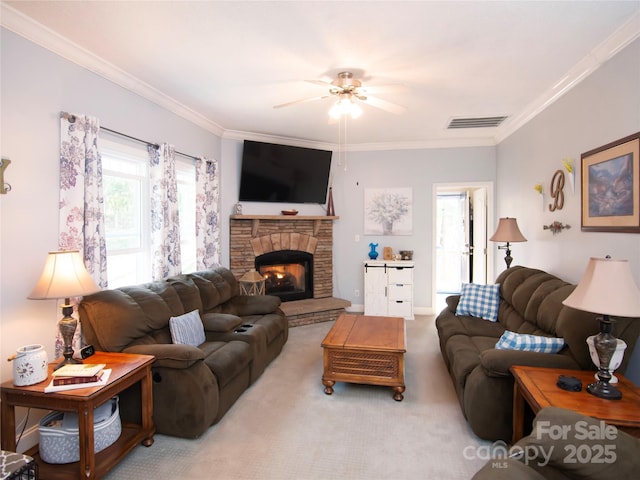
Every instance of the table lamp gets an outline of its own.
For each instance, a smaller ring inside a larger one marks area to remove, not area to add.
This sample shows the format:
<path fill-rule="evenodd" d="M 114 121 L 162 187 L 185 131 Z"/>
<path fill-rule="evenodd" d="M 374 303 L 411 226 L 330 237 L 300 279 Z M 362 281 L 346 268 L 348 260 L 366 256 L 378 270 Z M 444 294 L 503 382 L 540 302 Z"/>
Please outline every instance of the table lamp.
<path fill-rule="evenodd" d="M 517 224 L 517 220 L 514 218 L 505 217 L 499 219 L 499 223 L 495 233 L 493 235 L 489 240 L 495 242 L 506 242 L 506 245 L 502 246 L 498 246 L 498 249 L 506 249 L 505 261 L 508 269 L 510 265 L 513 259 L 511 256 L 510 245 L 511 242 L 526 242 L 527 240 L 520 231 Z"/>
<path fill-rule="evenodd" d="M 632 317 L 640 316 L 640 291 L 635 283 L 627 260 L 614 260 L 608 256 L 604 258 L 590 258 L 584 275 L 572 293 L 562 303 L 572 308 L 603 315 L 598 318 L 599 322 L 600 332 L 593 341 L 598 355 L 599 363 L 597 375 L 598 381 L 587 386 L 587 391 L 597 397 L 614 400 L 622 398 L 621 392 L 610 383 L 612 375 L 609 368 L 611 360 L 617 346 L 617 339 L 611 334 L 615 321 L 609 316 Z"/>
<path fill-rule="evenodd" d="M 73 358 L 74 352 L 72 345 L 78 319 L 72 318 L 73 308 L 70 298 L 94 293 L 100 290 L 85 268 L 82 258 L 78 250 L 64 251 L 49 252 L 46 261 L 43 271 L 28 299 L 65 299 L 62 309 L 63 317 L 58 324 L 60 333 L 64 342 L 63 360 L 53 369 L 57 369 L 66 364 L 73 363 L 82 363 L 77 359 Z"/>

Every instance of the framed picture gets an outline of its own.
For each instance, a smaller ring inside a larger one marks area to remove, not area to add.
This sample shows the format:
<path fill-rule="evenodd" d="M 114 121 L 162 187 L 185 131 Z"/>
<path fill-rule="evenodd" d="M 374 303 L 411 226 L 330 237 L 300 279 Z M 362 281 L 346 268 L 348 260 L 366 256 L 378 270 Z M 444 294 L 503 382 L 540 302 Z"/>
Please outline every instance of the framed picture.
<path fill-rule="evenodd" d="M 581 154 L 581 166 L 582 214 L 581 231 L 640 233 L 640 132 L 629 136 L 585 153 Z"/>
<path fill-rule="evenodd" d="M 364 232 L 365 235 L 412 235 L 412 188 L 366 188 L 365 193 L 364 203 L 365 207 Z"/>

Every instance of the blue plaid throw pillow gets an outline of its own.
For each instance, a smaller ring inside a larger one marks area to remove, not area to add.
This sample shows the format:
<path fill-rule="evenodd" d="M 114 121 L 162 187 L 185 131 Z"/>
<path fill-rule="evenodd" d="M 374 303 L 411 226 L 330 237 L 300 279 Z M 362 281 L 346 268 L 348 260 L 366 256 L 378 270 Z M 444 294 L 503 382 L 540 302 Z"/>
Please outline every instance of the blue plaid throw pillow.
<path fill-rule="evenodd" d="M 481 318 L 495 322 L 498 318 L 498 311 L 500 299 L 499 291 L 500 285 L 462 284 L 461 297 L 456 310 L 456 315 L 468 315 Z"/>
<path fill-rule="evenodd" d="M 565 343 L 563 338 L 548 337 L 525 334 L 520 334 L 509 331 L 505 331 L 495 346 L 496 349 L 502 349 L 517 350 L 546 353 L 558 353 L 564 347 Z"/>

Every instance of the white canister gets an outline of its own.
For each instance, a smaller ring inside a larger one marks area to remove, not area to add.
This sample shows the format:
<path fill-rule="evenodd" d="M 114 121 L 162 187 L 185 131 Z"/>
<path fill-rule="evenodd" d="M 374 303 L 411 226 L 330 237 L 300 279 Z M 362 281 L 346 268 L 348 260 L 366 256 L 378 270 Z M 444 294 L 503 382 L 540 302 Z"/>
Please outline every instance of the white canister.
<path fill-rule="evenodd" d="M 48 376 L 48 357 L 42 345 L 38 344 L 33 344 L 18 348 L 13 359 L 13 383 L 17 386 L 23 386 L 32 385 L 46 380 Z"/>

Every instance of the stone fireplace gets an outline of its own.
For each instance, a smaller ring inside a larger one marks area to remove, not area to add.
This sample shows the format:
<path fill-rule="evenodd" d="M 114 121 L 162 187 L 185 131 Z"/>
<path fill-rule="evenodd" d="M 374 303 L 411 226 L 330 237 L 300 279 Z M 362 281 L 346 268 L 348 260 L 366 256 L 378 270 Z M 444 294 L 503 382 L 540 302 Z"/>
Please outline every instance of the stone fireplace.
<path fill-rule="evenodd" d="M 281 297 L 283 301 L 281 308 L 289 318 L 290 326 L 333 320 L 350 305 L 348 301 L 332 297 L 333 291 L 333 223 L 338 217 L 325 216 L 233 215 L 230 218 L 230 269 L 238 279 L 252 268 L 268 276 L 266 279 L 276 291 L 267 292 Z"/>

